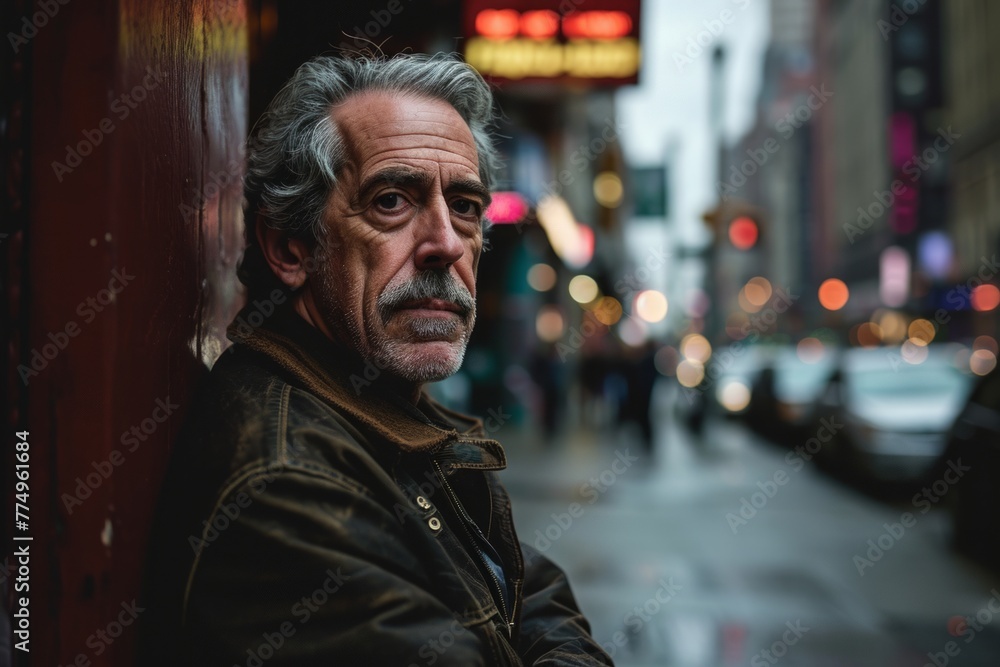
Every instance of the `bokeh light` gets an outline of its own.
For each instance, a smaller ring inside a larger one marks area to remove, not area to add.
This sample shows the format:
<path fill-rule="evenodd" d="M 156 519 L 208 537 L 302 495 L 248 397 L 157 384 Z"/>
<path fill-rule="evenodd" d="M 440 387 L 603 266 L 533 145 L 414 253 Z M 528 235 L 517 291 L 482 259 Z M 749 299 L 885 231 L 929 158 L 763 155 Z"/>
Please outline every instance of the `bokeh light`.
<path fill-rule="evenodd" d="M 915 365 L 922 363 L 928 358 L 929 352 L 928 348 L 926 344 L 922 345 L 915 344 L 912 340 L 907 340 L 902 345 L 900 349 L 900 355 L 904 361 L 910 364 Z"/>
<path fill-rule="evenodd" d="M 995 285 L 989 284 L 984 284 L 976 287 L 972 290 L 971 297 L 972 306 L 976 311 L 983 312 L 987 312 L 996 309 L 1000 302 L 1000 290 Z"/>
<path fill-rule="evenodd" d="M 748 313 L 756 313 L 760 311 L 762 307 L 759 305 L 755 304 L 748 299 L 746 291 L 746 286 L 740 289 L 737 299 L 739 305 L 742 310 Z"/>
<path fill-rule="evenodd" d="M 558 340 L 562 337 L 564 330 L 564 319 L 558 307 L 551 305 L 546 305 L 541 308 L 537 314 L 535 328 L 539 339 L 546 342 L 554 342 Z"/>
<path fill-rule="evenodd" d="M 973 350 L 987 350 L 996 355 L 1000 354 L 1000 348 L 996 339 L 991 336 L 981 335 L 976 338 L 973 342 Z"/>
<path fill-rule="evenodd" d="M 633 347 L 637 347 L 643 344 L 648 338 L 648 329 L 642 321 L 635 318 L 628 318 L 621 321 L 617 329 L 618 336 L 625 344 Z"/>
<path fill-rule="evenodd" d="M 480 34 L 495 39 L 508 39 L 517 35 L 520 27 L 520 15 L 518 11 L 510 9 L 486 9 L 477 14 L 475 20 L 475 29 Z"/>
<path fill-rule="evenodd" d="M 765 278 L 759 276 L 750 279 L 743 288 L 746 300 L 751 304 L 758 307 L 763 307 L 771 297 L 773 292 L 771 283 Z"/>
<path fill-rule="evenodd" d="M 909 339 L 915 344 L 920 345 L 927 345 L 933 341 L 936 333 L 934 324 L 928 320 L 924 319 L 916 319 L 911 322 L 908 328 Z"/>
<path fill-rule="evenodd" d="M 622 318 L 623 308 L 621 304 L 616 298 L 609 296 L 605 296 L 598 299 L 591 309 L 592 314 L 600 323 L 610 326 L 615 324 Z"/>
<path fill-rule="evenodd" d="M 728 230 L 728 234 L 730 241 L 735 248 L 742 250 L 747 250 L 751 248 L 756 244 L 758 237 L 758 227 L 756 223 L 752 218 L 745 216 L 741 216 L 736 218 L 731 222 Z"/>
<path fill-rule="evenodd" d="M 634 307 L 636 315 L 647 322 L 653 323 L 658 322 L 664 319 L 668 311 L 668 303 L 666 297 L 660 292 L 656 290 L 646 290 L 639 293 L 636 298 Z"/>
<path fill-rule="evenodd" d="M 560 23 L 560 16 L 556 12 L 549 10 L 535 10 L 533 11 L 525 11 L 520 17 L 520 30 L 521 34 L 534 39 L 544 39 L 553 37 L 557 34 Z"/>
<path fill-rule="evenodd" d="M 796 353 L 799 359 L 804 363 L 811 364 L 816 363 L 822 359 L 825 353 L 825 345 L 818 338 L 812 337 L 808 337 L 800 340 L 796 347 Z"/>
<path fill-rule="evenodd" d="M 678 382 L 684 387 L 691 388 L 698 386 L 704 378 L 705 373 L 703 364 L 689 359 L 684 359 L 676 366 L 676 374 Z"/>
<path fill-rule="evenodd" d="M 751 397 L 751 392 L 748 386 L 742 382 L 733 380 L 726 383 L 720 387 L 716 394 L 720 404 L 726 409 L 731 412 L 740 412 L 749 405 Z"/>
<path fill-rule="evenodd" d="M 874 347 L 880 345 L 882 341 L 883 335 L 881 328 L 878 324 L 871 322 L 863 322 L 856 327 L 856 340 L 852 341 L 858 345 L 864 347 Z"/>
<path fill-rule="evenodd" d="M 519 222 L 524 219 L 529 209 L 529 205 L 523 196 L 517 192 L 507 191 L 493 192 L 491 203 L 484 214 L 487 219 L 496 224 L 511 224 Z"/>
<path fill-rule="evenodd" d="M 543 263 L 532 265 L 527 274 L 527 281 L 530 287 L 535 290 L 541 292 L 549 291 L 555 286 L 557 279 L 557 273 L 554 268 L 547 264 Z"/>
<path fill-rule="evenodd" d="M 574 277 L 570 282 L 568 288 L 571 298 L 578 303 L 583 304 L 588 304 L 594 301 L 599 295 L 599 288 L 595 280 L 589 276 L 580 274 Z"/>
<path fill-rule="evenodd" d="M 839 310 L 845 306 L 849 298 L 849 291 L 845 283 L 841 280 L 835 278 L 831 278 L 823 282 L 820 286 L 818 292 L 819 301 L 823 308 L 833 311 Z"/>
<path fill-rule="evenodd" d="M 880 298 L 885 305 L 892 307 L 900 307 L 905 303 L 910 293 L 911 272 L 909 252 L 898 246 L 891 246 L 884 249 L 880 255 L 879 278 L 879 292 Z"/>
<path fill-rule="evenodd" d="M 881 337 L 883 343 L 890 344 L 898 344 L 907 338 L 907 323 L 905 318 L 897 311 L 884 309 L 879 309 L 872 315 L 872 321 L 878 324 L 882 333 Z"/>
<path fill-rule="evenodd" d="M 997 364 L 997 355 L 990 350 L 983 349 L 979 349 L 972 352 L 969 361 L 970 370 L 975 374 L 981 376 L 986 375 L 994 370 Z"/>
<path fill-rule="evenodd" d="M 593 258 L 595 239 L 593 231 L 589 226 L 578 224 L 567 202 L 557 195 L 547 195 L 536 203 L 536 217 L 556 255 L 570 268 L 583 269 Z"/>
<path fill-rule="evenodd" d="M 688 360 L 694 361 L 703 366 L 707 364 L 712 352 L 712 346 L 704 335 L 693 333 L 683 337 L 680 344 L 680 350 L 683 357 Z"/>
<path fill-rule="evenodd" d="M 609 208 L 616 208 L 621 204 L 624 191 L 621 179 L 616 173 L 609 171 L 598 173 L 593 183 L 593 191 L 596 201 L 603 206 Z"/>

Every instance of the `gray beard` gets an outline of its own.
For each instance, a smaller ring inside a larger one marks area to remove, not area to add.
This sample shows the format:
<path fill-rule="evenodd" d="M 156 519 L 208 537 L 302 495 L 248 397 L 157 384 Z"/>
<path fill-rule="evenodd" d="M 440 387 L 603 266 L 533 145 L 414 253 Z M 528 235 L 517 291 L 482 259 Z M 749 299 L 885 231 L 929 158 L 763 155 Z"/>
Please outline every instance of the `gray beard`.
<path fill-rule="evenodd" d="M 409 322 L 410 337 L 406 340 L 391 339 L 381 335 L 370 338 L 371 349 L 365 354 L 362 345 L 363 338 L 352 318 L 346 320 L 348 330 L 354 341 L 354 348 L 378 368 L 412 384 L 420 384 L 442 380 L 456 373 L 463 362 L 468 340 L 476 320 L 476 304 L 470 293 L 445 271 L 427 270 L 408 281 L 388 288 L 380 295 L 376 303 L 377 314 L 384 326 L 400 305 L 411 300 L 437 298 L 457 304 L 463 312 L 457 313 L 463 322 L 440 318 L 414 319 Z M 406 349 L 407 344 L 433 341 L 451 338 L 464 322 L 465 331 L 460 340 L 450 343 L 451 352 L 446 359 L 439 354 L 429 355 Z M 334 271 L 328 266 L 322 273 L 321 280 L 323 287 L 321 298 L 325 305 L 324 310 L 333 317 L 339 311 L 332 298 L 336 291 Z"/>

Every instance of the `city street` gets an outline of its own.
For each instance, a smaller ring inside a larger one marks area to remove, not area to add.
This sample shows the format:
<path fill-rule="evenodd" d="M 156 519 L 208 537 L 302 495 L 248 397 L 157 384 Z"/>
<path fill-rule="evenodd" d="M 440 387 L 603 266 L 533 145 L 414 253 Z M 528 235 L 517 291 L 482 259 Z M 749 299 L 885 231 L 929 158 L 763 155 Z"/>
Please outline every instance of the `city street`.
<path fill-rule="evenodd" d="M 948 512 L 908 499 L 889 505 L 860 495 L 784 449 L 756 438 L 736 421 L 710 421 L 699 441 L 668 418 L 669 391 L 662 382 L 655 397 L 658 417 L 655 455 L 634 460 L 642 448 L 629 432 L 578 429 L 548 449 L 512 430 L 501 433 L 511 465 L 502 477 L 511 493 L 520 539 L 537 547 L 564 567 L 597 638 L 621 665 L 669 665 L 679 667 L 746 665 L 920 667 L 924 665 L 995 666 L 1000 649 L 1000 580 L 948 550 Z"/>

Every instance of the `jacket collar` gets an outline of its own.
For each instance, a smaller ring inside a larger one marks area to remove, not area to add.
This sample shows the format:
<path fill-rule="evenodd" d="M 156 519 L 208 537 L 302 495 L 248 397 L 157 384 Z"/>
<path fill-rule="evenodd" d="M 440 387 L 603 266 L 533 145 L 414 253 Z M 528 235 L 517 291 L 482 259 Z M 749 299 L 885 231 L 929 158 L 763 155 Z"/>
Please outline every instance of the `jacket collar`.
<path fill-rule="evenodd" d="M 406 452 L 436 454 L 452 469 L 472 467 L 488 471 L 506 468 L 505 454 L 499 442 L 486 437 L 481 420 L 446 409 L 422 391 L 416 406 L 384 390 L 385 383 L 378 383 L 381 372 L 375 365 L 362 359 L 355 353 L 333 342 L 304 320 L 286 303 L 280 307 L 259 327 L 254 328 L 235 322 L 246 322 L 247 308 L 229 327 L 227 335 L 235 344 L 263 355 L 279 366 L 293 382 L 349 416 L 363 427 Z"/>

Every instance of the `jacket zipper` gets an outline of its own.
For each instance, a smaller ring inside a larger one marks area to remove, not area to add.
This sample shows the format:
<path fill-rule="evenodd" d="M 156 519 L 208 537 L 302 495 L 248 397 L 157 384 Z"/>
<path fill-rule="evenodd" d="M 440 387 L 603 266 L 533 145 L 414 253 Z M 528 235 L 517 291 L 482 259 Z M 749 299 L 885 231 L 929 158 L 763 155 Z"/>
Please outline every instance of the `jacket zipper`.
<path fill-rule="evenodd" d="M 468 535 L 470 542 L 483 565 L 485 571 L 489 573 L 494 585 L 494 589 L 500 599 L 502 608 L 498 610 L 506 625 L 509 638 L 513 637 L 514 624 L 506 614 L 507 603 L 499 580 L 490 567 L 482 553 L 467 523 L 463 523 L 463 527 Z M 439 462 L 435 460 L 434 464 L 452 503 L 465 521 L 475 525 L 472 519 L 461 504 L 443 472 L 442 468 Z M 501 568 L 503 563 L 497 563 Z"/>

